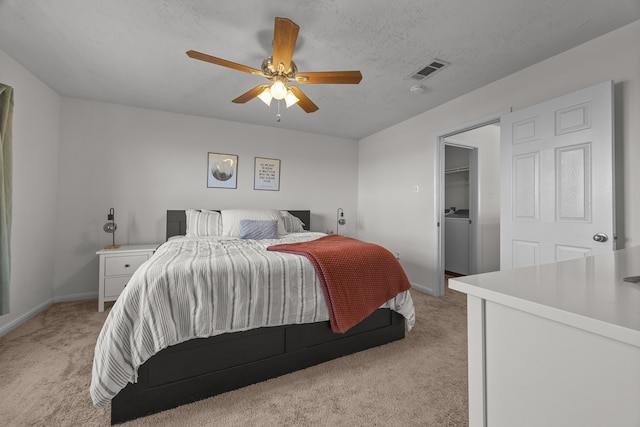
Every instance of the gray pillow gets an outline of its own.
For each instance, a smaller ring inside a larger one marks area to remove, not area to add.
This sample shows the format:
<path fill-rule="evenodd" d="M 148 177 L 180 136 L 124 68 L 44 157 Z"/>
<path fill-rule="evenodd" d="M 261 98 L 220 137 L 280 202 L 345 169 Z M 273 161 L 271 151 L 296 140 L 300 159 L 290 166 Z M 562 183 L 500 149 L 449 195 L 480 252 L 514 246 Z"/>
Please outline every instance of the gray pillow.
<path fill-rule="evenodd" d="M 240 239 L 251 239 L 255 240 L 266 239 L 274 239 L 278 237 L 278 227 L 277 220 L 240 220 Z"/>

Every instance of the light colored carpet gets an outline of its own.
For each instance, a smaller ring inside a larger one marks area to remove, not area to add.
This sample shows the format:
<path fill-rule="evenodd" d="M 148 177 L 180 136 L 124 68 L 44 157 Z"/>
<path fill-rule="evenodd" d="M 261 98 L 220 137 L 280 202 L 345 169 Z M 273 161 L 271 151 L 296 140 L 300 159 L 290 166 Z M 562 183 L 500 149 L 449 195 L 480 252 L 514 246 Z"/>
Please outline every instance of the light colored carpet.
<path fill-rule="evenodd" d="M 412 290 L 417 316 L 416 326 L 404 340 L 359 353 L 188 405 L 123 424 L 127 426 L 441 426 L 468 426 L 466 326 L 466 299 L 464 294 L 447 290 L 446 297 L 436 298 Z M 56 304 L 19 327 L 0 338 L 0 423 L 7 426 L 106 426 L 110 424 L 110 407 L 93 409 L 88 392 L 95 340 L 107 313 L 97 313 L 97 300 Z"/>

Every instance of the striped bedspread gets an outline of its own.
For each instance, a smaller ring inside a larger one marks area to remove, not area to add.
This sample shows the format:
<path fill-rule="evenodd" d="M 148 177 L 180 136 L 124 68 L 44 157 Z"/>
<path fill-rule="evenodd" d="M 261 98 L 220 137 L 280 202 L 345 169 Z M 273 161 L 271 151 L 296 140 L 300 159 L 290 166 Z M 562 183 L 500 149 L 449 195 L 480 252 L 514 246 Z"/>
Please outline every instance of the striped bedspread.
<path fill-rule="evenodd" d="M 94 407 L 105 406 L 124 386 L 137 380 L 137 369 L 149 358 L 164 348 L 192 339 L 262 327 L 325 321 L 330 318 L 320 282 L 312 265 L 306 258 L 295 255 L 266 251 L 267 246 L 282 243 L 292 243 L 317 239 L 325 234 L 308 232 L 290 234 L 280 239 L 248 240 L 221 238 L 181 238 L 164 243 L 150 259 L 137 270 L 111 310 L 96 342 L 90 392 Z M 407 327 L 411 329 L 415 320 L 413 304 L 409 292 L 405 291 L 382 305 L 401 313 L 407 320 Z"/>

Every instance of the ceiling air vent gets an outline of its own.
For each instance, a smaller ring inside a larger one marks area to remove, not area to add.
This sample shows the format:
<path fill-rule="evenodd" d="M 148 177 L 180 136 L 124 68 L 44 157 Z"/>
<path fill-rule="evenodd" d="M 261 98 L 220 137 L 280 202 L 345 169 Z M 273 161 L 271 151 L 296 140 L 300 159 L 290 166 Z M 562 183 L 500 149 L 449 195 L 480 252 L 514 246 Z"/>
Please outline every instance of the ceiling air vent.
<path fill-rule="evenodd" d="M 450 63 L 437 59 L 434 59 L 430 64 L 409 76 L 410 79 L 421 81 L 419 80 L 423 80 L 432 75 L 436 72 L 442 69 L 447 67 Z"/>

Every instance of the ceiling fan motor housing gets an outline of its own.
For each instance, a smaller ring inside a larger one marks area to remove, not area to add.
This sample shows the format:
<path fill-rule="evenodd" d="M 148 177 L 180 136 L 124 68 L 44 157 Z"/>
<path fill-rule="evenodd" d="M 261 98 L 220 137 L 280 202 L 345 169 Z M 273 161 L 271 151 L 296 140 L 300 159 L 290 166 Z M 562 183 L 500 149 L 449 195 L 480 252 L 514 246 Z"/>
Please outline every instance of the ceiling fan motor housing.
<path fill-rule="evenodd" d="M 273 57 L 269 57 L 263 60 L 261 68 L 265 76 L 269 78 L 278 75 L 284 76 L 289 80 L 295 80 L 295 76 L 297 73 L 297 67 L 293 59 L 290 63 L 289 69 L 285 72 L 279 72 L 276 67 L 273 63 Z"/>

